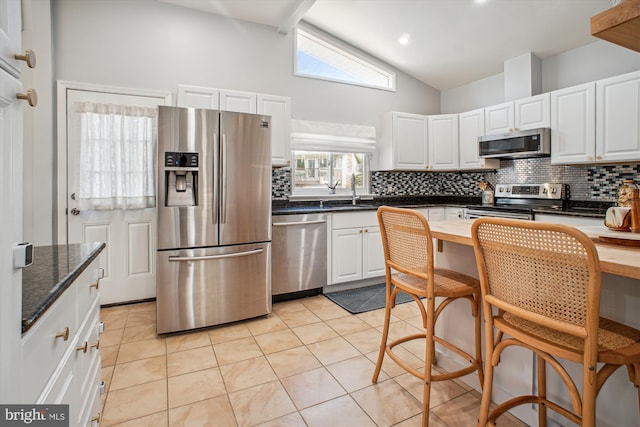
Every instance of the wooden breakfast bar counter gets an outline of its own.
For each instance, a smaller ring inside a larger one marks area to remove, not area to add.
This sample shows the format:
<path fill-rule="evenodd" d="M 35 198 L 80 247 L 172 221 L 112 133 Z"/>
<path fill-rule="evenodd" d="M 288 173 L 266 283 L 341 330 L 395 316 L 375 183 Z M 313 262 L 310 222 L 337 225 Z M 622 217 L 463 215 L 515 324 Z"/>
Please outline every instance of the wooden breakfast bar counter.
<path fill-rule="evenodd" d="M 602 269 L 601 315 L 640 329 L 640 248 L 599 243 L 598 236 L 609 231 L 603 226 L 586 226 L 574 225 L 594 240 Z M 474 220 L 454 221 L 429 221 L 432 236 L 437 243 L 437 249 L 434 253 L 435 265 L 478 277 L 471 236 L 471 226 Z M 639 421 L 637 393 L 629 380 L 625 369 L 618 369 L 605 384 L 598 397 L 597 404 L 597 423 L 599 427 L 637 426 Z M 533 394 L 536 364 L 532 353 L 513 347 L 503 353 L 494 380 L 492 401 L 499 403 L 518 395 Z M 440 326 L 436 325 L 436 334 L 470 352 L 474 341 L 472 317 L 468 313 L 468 305 L 453 303 L 451 307 L 443 312 Z M 565 404 L 570 405 L 564 387 L 555 374 L 547 374 L 547 390 L 549 395 L 558 396 Z M 533 405 L 524 405 L 513 410 L 513 414 L 530 425 L 538 425 L 537 410 Z M 460 366 L 446 348 L 437 347 L 437 363 L 444 368 L 452 370 Z M 581 370 L 578 364 L 561 362 L 568 370 L 576 384 L 581 384 Z M 466 376 L 462 380 L 480 392 L 477 376 Z M 552 414 L 549 426 L 564 426 L 566 421 Z"/>
<path fill-rule="evenodd" d="M 593 239 L 597 249 L 601 265 L 602 272 L 640 280 L 640 247 L 635 247 L 599 243 L 597 240 L 598 236 L 607 232 L 606 226 L 601 227 L 587 226 L 585 227 L 578 226 L 576 227 Z M 444 221 L 430 222 L 430 227 L 433 237 L 439 240 L 446 241 L 472 246 L 471 231 L 471 225 L 474 220 L 463 220 L 461 221 Z"/>

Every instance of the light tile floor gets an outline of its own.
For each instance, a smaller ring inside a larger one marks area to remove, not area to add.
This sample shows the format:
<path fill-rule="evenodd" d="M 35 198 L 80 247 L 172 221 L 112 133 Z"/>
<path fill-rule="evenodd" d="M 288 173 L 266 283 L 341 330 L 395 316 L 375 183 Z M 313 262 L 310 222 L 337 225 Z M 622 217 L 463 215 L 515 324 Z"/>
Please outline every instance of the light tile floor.
<path fill-rule="evenodd" d="M 272 313 L 265 317 L 184 333 L 158 336 L 155 331 L 155 302 L 105 308 L 100 311 L 106 330 L 101 337 L 102 373 L 107 392 L 103 396 L 103 414 L 100 426 L 235 426 L 310 427 L 421 426 L 422 383 L 386 358 L 377 385 L 371 382 L 376 360 L 384 314 L 382 309 L 353 316 L 323 296 L 317 296 L 274 304 Z M 461 381 L 434 382 L 431 400 L 431 426 L 475 426 L 481 395 Z M 391 333 L 395 335 L 417 330 L 419 311 L 412 302 L 395 307 Z M 417 345 L 404 345 L 396 352 L 417 368 L 423 367 L 423 350 Z M 514 417 L 503 418 L 502 426 L 527 426 Z"/>

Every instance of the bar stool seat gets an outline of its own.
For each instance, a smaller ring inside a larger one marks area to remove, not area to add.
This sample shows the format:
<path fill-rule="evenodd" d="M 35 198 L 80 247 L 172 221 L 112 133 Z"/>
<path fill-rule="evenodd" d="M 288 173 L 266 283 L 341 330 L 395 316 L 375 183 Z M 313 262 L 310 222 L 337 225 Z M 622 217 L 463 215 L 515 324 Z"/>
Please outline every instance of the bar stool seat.
<path fill-rule="evenodd" d="M 434 268 L 433 255 L 433 244 L 428 223 L 422 214 L 415 210 L 383 206 L 379 208 L 377 214 L 381 232 L 385 257 L 386 281 L 386 294 L 385 317 L 379 353 L 372 381 L 376 384 L 385 354 L 405 370 L 423 381 L 423 410 L 422 425 L 426 427 L 429 422 L 429 406 L 432 381 L 442 381 L 460 377 L 477 371 L 481 387 L 483 383 L 483 369 L 481 349 L 480 292 L 479 281 L 465 274 L 441 268 Z M 438 317 L 449 304 L 459 299 L 465 299 L 470 303 L 474 324 L 475 343 L 474 356 L 445 340 L 435 335 L 435 325 Z M 424 332 L 407 335 L 388 342 L 391 311 L 395 306 L 397 292 L 405 292 L 416 302 L 421 313 Z M 392 351 L 399 344 L 417 339 L 425 340 L 425 368 L 422 372 L 410 366 Z M 436 364 L 435 351 L 435 342 L 461 357 L 467 365 L 460 369 L 437 374 L 432 373 L 431 366 Z M 435 298 L 442 298 L 437 306 Z"/>

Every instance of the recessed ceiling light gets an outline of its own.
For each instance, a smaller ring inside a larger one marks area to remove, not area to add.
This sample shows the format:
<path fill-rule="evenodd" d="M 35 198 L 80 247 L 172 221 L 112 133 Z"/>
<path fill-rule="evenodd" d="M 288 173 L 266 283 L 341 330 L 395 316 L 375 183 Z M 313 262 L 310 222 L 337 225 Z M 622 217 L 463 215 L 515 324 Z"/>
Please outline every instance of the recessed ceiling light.
<path fill-rule="evenodd" d="M 402 45 L 406 45 L 408 44 L 410 39 L 410 35 L 405 33 L 401 35 L 398 40 L 398 43 Z"/>
<path fill-rule="evenodd" d="M 474 0 L 475 2 L 475 3 L 479 4 L 483 4 L 488 2 L 488 0 Z"/>

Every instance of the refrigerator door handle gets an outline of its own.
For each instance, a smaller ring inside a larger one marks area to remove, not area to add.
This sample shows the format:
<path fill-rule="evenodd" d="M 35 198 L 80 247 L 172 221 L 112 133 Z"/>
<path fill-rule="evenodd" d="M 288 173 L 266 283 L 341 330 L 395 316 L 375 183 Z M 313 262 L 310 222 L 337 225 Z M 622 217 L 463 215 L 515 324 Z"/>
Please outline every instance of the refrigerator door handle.
<path fill-rule="evenodd" d="M 289 222 L 279 222 L 281 223 L 276 222 L 272 223 L 273 226 L 278 227 L 290 226 L 305 225 L 318 224 L 325 223 L 328 221 L 324 220 L 314 220 L 310 221 Z"/>
<path fill-rule="evenodd" d="M 264 252 L 262 248 L 254 250 L 229 254 L 215 255 L 195 256 L 191 257 L 169 256 L 169 262 L 178 262 L 199 261 L 214 260 L 219 259 L 240 257 L 260 254 L 260 253 Z"/>
<path fill-rule="evenodd" d="M 226 223 L 226 205 L 227 183 L 227 176 L 226 178 L 227 170 L 226 147 L 226 134 L 222 133 L 221 137 L 220 154 L 220 177 L 221 181 L 220 200 L 220 223 L 222 224 Z"/>

